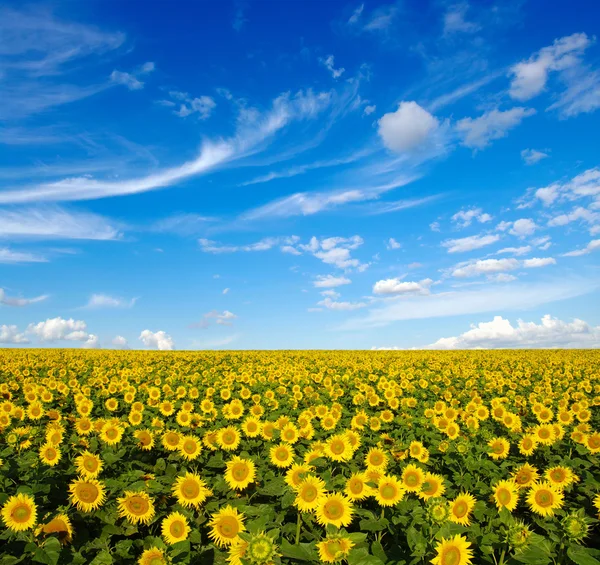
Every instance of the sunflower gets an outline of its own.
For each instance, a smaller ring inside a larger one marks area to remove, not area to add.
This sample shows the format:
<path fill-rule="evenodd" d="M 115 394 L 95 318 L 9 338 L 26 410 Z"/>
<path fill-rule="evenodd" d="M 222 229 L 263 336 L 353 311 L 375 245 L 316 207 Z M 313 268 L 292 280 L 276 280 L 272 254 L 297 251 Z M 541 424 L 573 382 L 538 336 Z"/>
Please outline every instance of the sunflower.
<path fill-rule="evenodd" d="M 493 498 L 498 510 L 505 508 L 511 512 L 516 508 L 518 501 L 519 495 L 517 487 L 513 481 L 501 480 L 493 487 Z"/>
<path fill-rule="evenodd" d="M 424 480 L 424 473 L 422 469 L 417 466 L 413 464 L 409 464 L 402 473 L 402 483 L 406 491 L 411 492 L 418 492 L 423 484 Z"/>
<path fill-rule="evenodd" d="M 229 427 L 222 428 L 217 432 L 216 442 L 219 448 L 228 451 L 232 451 L 236 450 L 240 443 L 241 439 L 239 431 L 233 426 L 227 426 Z"/>
<path fill-rule="evenodd" d="M 291 487 L 295 489 L 297 487 L 307 474 L 311 473 L 315 469 L 310 465 L 306 464 L 293 464 L 286 473 L 285 482 Z"/>
<path fill-rule="evenodd" d="M 151 521 L 155 514 L 154 504 L 146 492 L 125 491 L 124 496 L 117 499 L 118 507 L 118 513 L 120 517 L 125 517 L 130 523 L 135 524 L 142 523 L 147 524 Z"/>
<path fill-rule="evenodd" d="M 406 489 L 402 482 L 398 480 L 396 476 L 386 475 L 380 479 L 374 492 L 374 496 L 380 506 L 386 507 L 390 506 L 394 506 L 402 500 L 406 492 Z"/>
<path fill-rule="evenodd" d="M 76 505 L 77 509 L 84 512 L 92 512 L 101 506 L 104 502 L 106 497 L 105 492 L 104 485 L 96 479 L 86 478 L 84 479 L 78 479 L 70 483 L 69 488 L 71 502 Z"/>
<path fill-rule="evenodd" d="M 188 472 L 183 477 L 178 477 L 172 488 L 172 491 L 176 498 L 178 503 L 185 507 L 193 507 L 197 508 L 204 503 L 207 498 L 212 495 L 212 491 L 208 488 L 206 484 L 198 475 Z"/>
<path fill-rule="evenodd" d="M 152 548 L 145 550 L 140 557 L 138 561 L 138 565 L 167 565 L 167 559 L 163 550 L 157 547 L 152 547 Z"/>
<path fill-rule="evenodd" d="M 432 565 L 470 565 L 472 562 L 473 553 L 470 548 L 471 544 L 466 538 L 460 535 L 456 535 L 450 539 L 443 538 L 436 545 L 436 557 L 431 561 Z"/>
<path fill-rule="evenodd" d="M 470 526 L 470 514 L 477 500 L 469 493 L 462 493 L 450 502 L 450 520 L 455 523 L 467 526 Z"/>
<path fill-rule="evenodd" d="M 337 493 L 333 493 L 322 496 L 318 501 L 316 511 L 316 518 L 318 523 L 324 526 L 331 525 L 338 527 L 347 527 L 352 521 L 354 511 L 353 506 L 349 498 L 342 494 Z"/>
<path fill-rule="evenodd" d="M 277 550 L 277 546 L 272 538 L 263 532 L 261 532 L 250 536 L 246 550 L 247 558 L 249 562 L 256 565 L 265 564 L 271 564 L 276 556 L 278 556 Z"/>
<path fill-rule="evenodd" d="M 297 494 L 293 504 L 302 512 L 311 512 L 316 510 L 320 498 L 325 495 L 326 491 L 325 484 L 323 480 L 310 474 L 301 481 L 295 490 Z"/>
<path fill-rule="evenodd" d="M 600 453 L 600 432 L 595 432 L 588 435 L 585 442 L 585 445 L 590 452 L 590 453 L 595 454 Z"/>
<path fill-rule="evenodd" d="M 108 445 L 114 445 L 118 444 L 121 440 L 123 435 L 123 428 L 119 425 L 114 424 L 111 422 L 107 422 L 102 428 L 100 432 L 100 439 Z"/>
<path fill-rule="evenodd" d="M 161 441 L 163 447 L 169 451 L 173 451 L 177 450 L 180 444 L 181 437 L 176 431 L 172 430 L 168 430 L 163 433 Z"/>
<path fill-rule="evenodd" d="M 271 463 L 278 467 L 283 468 L 290 467 L 293 463 L 295 453 L 293 447 L 284 443 L 274 446 L 270 448 L 270 459 Z"/>
<path fill-rule="evenodd" d="M 488 454 L 495 460 L 504 459 L 508 456 L 510 448 L 510 443 L 505 438 L 501 437 L 497 437 L 492 439 L 488 443 L 488 445 L 492 451 Z"/>
<path fill-rule="evenodd" d="M 151 450 L 154 446 L 155 442 L 154 435 L 151 430 L 145 429 L 141 430 L 136 430 L 134 435 L 138 441 L 138 446 L 143 450 L 147 451 Z"/>
<path fill-rule="evenodd" d="M 535 450 L 537 446 L 537 440 L 535 436 L 530 434 L 525 434 L 521 439 L 518 446 L 520 453 L 526 456 L 532 455 Z"/>
<path fill-rule="evenodd" d="M 86 478 L 96 478 L 101 472 L 103 467 L 103 463 L 100 457 L 87 451 L 86 451 L 81 455 L 76 457 L 74 461 L 76 466 L 77 472 L 82 476 Z"/>
<path fill-rule="evenodd" d="M 418 495 L 421 499 L 426 500 L 439 497 L 443 495 L 445 491 L 444 478 L 440 475 L 425 472 L 421 489 L 418 493 Z"/>
<path fill-rule="evenodd" d="M 34 527 L 37 519 L 37 508 L 33 496 L 23 493 L 19 493 L 7 499 L 3 506 L 1 512 L 2 521 L 9 530 L 16 532 L 25 531 Z"/>
<path fill-rule="evenodd" d="M 52 443 L 45 443 L 40 449 L 39 454 L 39 458 L 41 462 L 51 467 L 57 465 L 60 460 L 62 456 L 61 449 L 60 451 L 59 447 Z"/>
<path fill-rule="evenodd" d="M 226 464 L 225 480 L 231 489 L 240 490 L 244 490 L 250 483 L 254 482 L 256 474 L 255 471 L 255 464 L 250 460 L 236 456 Z"/>
<path fill-rule="evenodd" d="M 554 511 L 562 507 L 564 499 L 562 491 L 557 488 L 552 484 L 548 482 L 538 482 L 533 484 L 527 496 L 527 502 L 532 511 L 545 517 L 554 515 Z"/>
<path fill-rule="evenodd" d="M 365 499 L 373 494 L 373 489 L 367 484 L 367 479 L 364 473 L 354 473 L 346 482 L 344 492 L 351 501 L 357 501 Z"/>
<path fill-rule="evenodd" d="M 512 477 L 518 489 L 526 488 L 532 485 L 540 477 L 536 468 L 526 463 L 524 464 L 516 470 Z"/>
<path fill-rule="evenodd" d="M 173 512 L 163 519 L 161 525 L 161 533 L 167 544 L 174 544 L 180 541 L 186 540 L 190 531 L 189 525 L 185 516 L 178 512 Z"/>
<path fill-rule="evenodd" d="M 197 438 L 192 435 L 188 435 L 181 437 L 180 442 L 178 446 L 178 450 L 181 455 L 188 461 L 196 459 L 199 455 L 201 451 L 202 447 L 201 442 Z"/>
<path fill-rule="evenodd" d="M 324 453 L 326 457 L 333 461 L 342 462 L 350 460 L 353 455 L 353 451 L 352 446 L 345 434 L 342 433 L 331 436 L 325 444 Z"/>
<path fill-rule="evenodd" d="M 36 533 L 42 533 L 46 535 L 56 534 L 61 544 L 66 545 L 72 541 L 73 529 L 71 522 L 67 515 L 63 514 L 59 514 L 47 523 L 40 525 Z"/>
<path fill-rule="evenodd" d="M 319 554 L 319 559 L 325 563 L 335 563 L 347 558 L 351 550 L 355 545 L 347 535 L 348 534 L 329 534 L 325 540 L 317 543 L 317 547 Z"/>
<path fill-rule="evenodd" d="M 228 505 L 212 515 L 209 524 L 211 530 L 208 537 L 220 548 L 226 547 L 231 545 L 239 539 L 239 533 L 245 531 L 244 522 L 244 515 L 230 505 Z"/>
<path fill-rule="evenodd" d="M 260 434 L 261 430 L 261 424 L 259 420 L 252 416 L 248 416 L 243 422 L 241 426 L 243 434 L 251 438 L 257 437 Z"/>
<path fill-rule="evenodd" d="M 594 499 L 593 502 L 594 507 L 595 507 L 598 512 L 599 516 L 599 520 L 600 518 L 600 494 L 597 494 Z"/>
<path fill-rule="evenodd" d="M 371 448 L 368 452 L 365 458 L 365 465 L 369 468 L 374 468 L 379 470 L 384 471 L 387 466 L 388 458 L 384 451 L 378 448 Z"/>
<path fill-rule="evenodd" d="M 565 489 L 573 483 L 579 481 L 579 477 L 575 474 L 572 471 L 569 467 L 559 466 L 555 466 L 546 470 L 544 477 L 554 486 L 559 489 Z"/>
<path fill-rule="evenodd" d="M 287 443 L 292 444 L 296 443 L 299 438 L 299 433 L 298 429 L 295 425 L 291 423 L 287 423 L 281 428 L 280 432 L 280 436 L 281 440 Z"/>

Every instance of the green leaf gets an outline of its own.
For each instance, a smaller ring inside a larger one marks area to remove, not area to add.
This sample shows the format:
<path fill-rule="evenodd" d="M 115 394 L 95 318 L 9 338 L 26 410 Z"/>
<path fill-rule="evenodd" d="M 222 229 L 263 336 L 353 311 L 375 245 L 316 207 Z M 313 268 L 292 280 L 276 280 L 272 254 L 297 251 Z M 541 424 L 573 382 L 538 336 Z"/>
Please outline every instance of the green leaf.
<path fill-rule="evenodd" d="M 314 543 L 302 543 L 295 545 L 290 544 L 285 538 L 281 544 L 280 548 L 282 556 L 287 557 L 291 559 L 303 561 L 313 561 L 318 562 L 319 560 Z"/>
<path fill-rule="evenodd" d="M 389 521 L 384 518 L 382 519 L 364 519 L 360 521 L 359 525 L 361 530 L 364 531 L 377 532 L 385 530 L 389 524 Z"/>
<path fill-rule="evenodd" d="M 590 555 L 589 549 L 579 545 L 572 545 L 568 547 L 567 552 L 568 557 L 577 565 L 600 565 L 600 561 Z"/>
<path fill-rule="evenodd" d="M 110 553 L 106 550 L 101 550 L 96 556 L 88 565 L 113 565 L 113 559 Z"/>
<path fill-rule="evenodd" d="M 388 561 L 387 555 L 386 554 L 381 543 L 378 541 L 376 541 L 371 544 L 371 553 L 385 563 Z"/>
<path fill-rule="evenodd" d="M 59 540 L 54 537 L 50 537 L 42 546 L 37 549 L 33 557 L 33 561 L 49 565 L 56 565 L 60 556 L 61 548 Z"/>
<path fill-rule="evenodd" d="M 366 548 L 352 549 L 347 557 L 348 565 L 383 565 L 386 563 L 375 556 L 370 554 Z"/>

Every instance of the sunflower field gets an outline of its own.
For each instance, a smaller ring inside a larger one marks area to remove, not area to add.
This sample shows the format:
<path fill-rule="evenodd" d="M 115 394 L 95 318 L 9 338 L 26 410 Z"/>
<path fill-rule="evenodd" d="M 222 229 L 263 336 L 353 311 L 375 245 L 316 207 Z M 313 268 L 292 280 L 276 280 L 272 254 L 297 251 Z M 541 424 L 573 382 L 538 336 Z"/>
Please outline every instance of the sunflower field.
<path fill-rule="evenodd" d="M 600 351 L 400 352 L 139 352 L 52 350 L 0 350 L 0 564 L 214 564 L 347 563 L 351 565 L 411 564 L 454 565 L 561 564 L 600 565 Z"/>

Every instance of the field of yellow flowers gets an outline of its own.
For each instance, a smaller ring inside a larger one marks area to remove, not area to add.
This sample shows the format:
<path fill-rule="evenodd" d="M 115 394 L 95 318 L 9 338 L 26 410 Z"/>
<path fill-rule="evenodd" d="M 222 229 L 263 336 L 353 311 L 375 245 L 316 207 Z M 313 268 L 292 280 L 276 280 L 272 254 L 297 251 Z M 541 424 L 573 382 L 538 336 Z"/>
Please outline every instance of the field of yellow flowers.
<path fill-rule="evenodd" d="M 409 352 L 132 352 L 53 350 L 0 350 L 0 564 L 136 564 L 192 563 L 251 564 L 308 563 L 469 565 L 552 564 L 600 565 L 600 351 Z"/>

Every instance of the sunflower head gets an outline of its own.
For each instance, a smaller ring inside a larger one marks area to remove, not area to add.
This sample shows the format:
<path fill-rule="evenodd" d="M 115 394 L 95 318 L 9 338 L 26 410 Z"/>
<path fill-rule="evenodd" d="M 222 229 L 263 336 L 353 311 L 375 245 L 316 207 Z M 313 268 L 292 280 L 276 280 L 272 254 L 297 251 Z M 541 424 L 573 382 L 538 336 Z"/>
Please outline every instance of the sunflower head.
<path fill-rule="evenodd" d="M 450 508 L 447 501 L 442 498 L 433 498 L 428 501 L 427 510 L 427 515 L 429 519 L 432 523 L 440 525 L 444 523 L 449 519 L 450 513 Z"/>
<path fill-rule="evenodd" d="M 5 503 L 2 508 L 1 513 L 2 520 L 8 529 L 15 532 L 25 531 L 35 526 L 37 519 L 37 508 L 33 496 L 24 493 L 20 493 L 10 497 Z"/>
<path fill-rule="evenodd" d="M 579 513 L 572 513 L 566 516 L 561 522 L 562 527 L 565 535 L 570 541 L 580 542 L 587 536 L 590 528 L 588 521 L 583 513 L 577 512 Z"/>
<path fill-rule="evenodd" d="M 271 563 L 277 554 L 277 546 L 272 538 L 268 535 L 264 533 L 259 533 L 251 536 L 248 540 L 245 556 L 251 564 L 256 565 Z"/>
<path fill-rule="evenodd" d="M 216 545 L 221 548 L 230 546 L 238 540 L 241 532 L 245 531 L 244 522 L 244 515 L 230 505 L 228 505 L 212 515 L 209 525 L 212 529 L 209 533 L 209 538 L 213 540 Z"/>
<path fill-rule="evenodd" d="M 173 512 L 163 519 L 161 526 L 161 533 L 167 544 L 174 544 L 180 541 L 187 539 L 190 529 L 186 517 L 182 514 L 178 512 Z"/>
<path fill-rule="evenodd" d="M 508 530 L 506 536 L 506 540 L 509 546 L 520 551 L 529 545 L 532 532 L 530 531 L 528 526 L 520 521 L 516 521 Z"/>
<path fill-rule="evenodd" d="M 355 545 L 346 534 L 329 534 L 326 539 L 318 543 L 317 546 L 320 560 L 325 563 L 333 563 L 340 562 L 347 557 L 351 550 Z"/>

